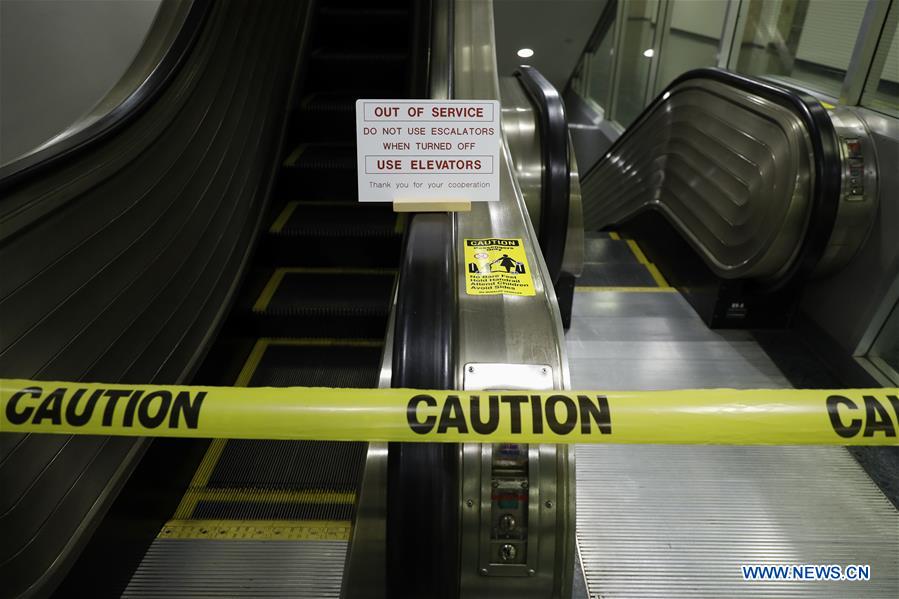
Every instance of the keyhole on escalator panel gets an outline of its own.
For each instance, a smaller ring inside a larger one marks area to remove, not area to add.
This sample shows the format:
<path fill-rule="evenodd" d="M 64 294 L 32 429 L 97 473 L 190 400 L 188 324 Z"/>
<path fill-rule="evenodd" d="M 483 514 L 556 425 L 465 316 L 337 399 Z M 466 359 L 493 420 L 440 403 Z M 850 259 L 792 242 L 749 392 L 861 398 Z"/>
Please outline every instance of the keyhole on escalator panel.
<path fill-rule="evenodd" d="M 511 533 L 515 528 L 517 524 L 514 517 L 510 514 L 505 514 L 507 515 L 502 516 L 499 522 L 499 527 L 502 532 L 507 533 Z"/>
<path fill-rule="evenodd" d="M 504 544 L 500 550 L 500 554 L 503 561 L 509 561 L 514 560 L 517 555 L 517 551 L 514 545 L 510 544 Z"/>

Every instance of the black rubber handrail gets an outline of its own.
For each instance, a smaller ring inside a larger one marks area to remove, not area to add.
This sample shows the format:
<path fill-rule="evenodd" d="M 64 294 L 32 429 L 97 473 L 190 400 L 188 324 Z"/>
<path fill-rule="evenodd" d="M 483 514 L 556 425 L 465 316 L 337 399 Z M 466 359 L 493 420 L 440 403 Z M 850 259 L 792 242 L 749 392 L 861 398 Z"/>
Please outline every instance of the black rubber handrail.
<path fill-rule="evenodd" d="M 535 105 L 540 134 L 542 166 L 541 205 L 538 238 L 551 279 L 555 284 L 561 274 L 563 258 L 567 237 L 570 197 L 570 170 L 568 156 L 568 127 L 562 98 L 554 86 L 533 67 L 522 66 L 514 73 Z"/>
<path fill-rule="evenodd" d="M 459 448 L 458 444 L 390 443 L 388 453 L 387 497 L 386 596 L 407 599 L 430 597 L 437 599 L 455 599 L 459 592 Z M 413 215 L 407 227 L 402 263 L 398 275 L 392 359 L 392 386 L 396 388 L 450 389 L 455 387 L 456 283 L 456 257 L 452 216 L 447 213 L 423 213 Z M 438 23 L 432 19 L 431 27 L 446 27 L 448 60 L 446 73 L 435 72 L 429 63 L 425 71 L 429 78 L 446 77 L 448 98 L 453 95 L 453 4 L 451 0 L 448 4 L 448 22 Z M 428 97 L 431 81 L 426 82 L 414 95 Z M 436 36 L 432 30 L 428 40 L 433 44 Z"/>
<path fill-rule="evenodd" d="M 584 176 L 586 180 L 596 168 L 621 148 L 628 140 L 629 132 L 640 127 L 658 107 L 666 101 L 669 92 L 677 86 L 694 79 L 710 79 L 761 97 L 792 109 L 801 120 L 808 131 L 812 146 L 814 175 L 809 220 L 796 258 L 785 272 L 775 280 L 759 285 L 761 291 L 771 292 L 808 279 L 822 258 L 835 225 L 841 193 L 841 159 L 835 130 L 826 110 L 817 99 L 806 93 L 782 84 L 758 79 L 717 68 L 702 68 L 689 71 L 676 78 L 641 113 L 631 126 L 615 141 L 604 155 Z"/>
<path fill-rule="evenodd" d="M 142 83 L 118 105 L 87 127 L 39 151 L 27 155 L 0 168 L 0 198 L 13 188 L 49 170 L 55 169 L 70 159 L 79 155 L 107 139 L 121 130 L 153 104 L 179 70 L 199 36 L 213 0 L 192 0 L 192 3 L 174 40 L 159 63 Z"/>

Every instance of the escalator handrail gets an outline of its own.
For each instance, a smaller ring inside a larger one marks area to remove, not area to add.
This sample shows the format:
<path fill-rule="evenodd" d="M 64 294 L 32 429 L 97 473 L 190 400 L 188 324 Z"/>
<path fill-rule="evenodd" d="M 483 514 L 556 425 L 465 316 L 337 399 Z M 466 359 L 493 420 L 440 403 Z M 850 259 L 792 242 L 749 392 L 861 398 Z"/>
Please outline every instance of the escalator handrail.
<path fill-rule="evenodd" d="M 159 63 L 152 70 L 145 80 L 120 103 L 88 126 L 54 143 L 0 167 L 0 199 L 13 188 L 30 180 L 46 171 L 55 169 L 70 159 L 94 147 L 120 131 L 151 106 L 172 80 L 190 53 L 202 29 L 214 0 L 191 0 L 191 4 L 175 37 Z"/>
<path fill-rule="evenodd" d="M 841 193 L 841 159 L 835 130 L 826 110 L 816 98 L 800 90 L 778 83 L 758 79 L 718 68 L 699 68 L 684 73 L 671 82 L 640 114 L 634 122 L 611 146 L 603 156 L 587 173 L 583 179 L 589 178 L 592 172 L 617 152 L 629 140 L 628 132 L 641 126 L 658 107 L 667 100 L 669 92 L 677 86 L 694 79 L 709 79 L 764 98 L 790 108 L 802 121 L 807 130 L 812 145 L 814 172 L 810 211 L 805 233 L 796 257 L 782 275 L 775 280 L 766 283 L 762 291 L 771 292 L 805 280 L 811 276 L 824 254 L 836 221 Z"/>
<path fill-rule="evenodd" d="M 457 542 L 459 537 L 458 494 L 458 446 L 450 444 L 391 443 L 388 450 L 386 575 L 387 596 L 401 598 L 429 596 L 449 599 L 458 595 Z M 421 213 L 412 216 L 408 225 L 398 277 L 394 324 L 391 385 L 396 388 L 451 389 L 455 387 L 456 289 L 456 257 L 452 215 L 447 213 Z M 430 52 L 425 85 L 413 93 L 419 96 L 445 95 L 453 98 L 453 0 L 428 2 L 433 12 L 427 50 L 445 34 L 447 45 L 443 52 Z M 448 12 L 441 23 L 436 10 L 438 4 Z M 443 62 L 435 66 L 435 54 L 440 54 Z M 440 539 L 439 550 L 435 549 L 434 539 Z M 436 32 L 437 26 L 445 28 L 444 32 Z"/>
<path fill-rule="evenodd" d="M 554 283 L 558 281 L 561 271 L 568 229 L 570 194 L 570 171 L 568 157 L 568 127 L 562 98 L 554 86 L 533 67 L 521 66 L 514 73 L 535 105 L 540 132 L 542 167 L 541 202 L 538 238 L 551 279 Z"/>

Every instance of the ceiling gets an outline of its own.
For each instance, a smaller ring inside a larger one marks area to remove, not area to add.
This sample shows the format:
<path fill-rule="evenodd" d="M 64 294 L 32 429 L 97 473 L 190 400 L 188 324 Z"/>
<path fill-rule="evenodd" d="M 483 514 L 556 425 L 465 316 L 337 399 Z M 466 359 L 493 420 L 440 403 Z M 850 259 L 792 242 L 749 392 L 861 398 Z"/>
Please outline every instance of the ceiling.
<path fill-rule="evenodd" d="M 494 7 L 497 62 L 500 75 L 510 75 L 519 64 L 528 64 L 535 67 L 561 92 L 578 61 L 586 43 L 596 24 L 603 9 L 609 0 L 493 0 Z M 528 59 L 519 58 L 516 53 L 521 48 L 533 48 L 534 56 Z"/>

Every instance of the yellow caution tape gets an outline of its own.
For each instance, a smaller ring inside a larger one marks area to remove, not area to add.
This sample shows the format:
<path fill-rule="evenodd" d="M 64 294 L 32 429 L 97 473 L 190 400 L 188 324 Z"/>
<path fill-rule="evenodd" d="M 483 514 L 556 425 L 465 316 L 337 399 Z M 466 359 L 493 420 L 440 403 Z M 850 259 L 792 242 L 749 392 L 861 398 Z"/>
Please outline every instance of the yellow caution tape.
<path fill-rule="evenodd" d="M 899 445 L 899 389 L 807 390 L 744 390 L 722 389 L 664 391 L 429 391 L 402 389 L 254 388 L 102 384 L 0 379 L 0 432 L 23 432 L 142 436 L 367 441 L 567 443 L 733 444 L 742 445 L 769 444 Z"/>

